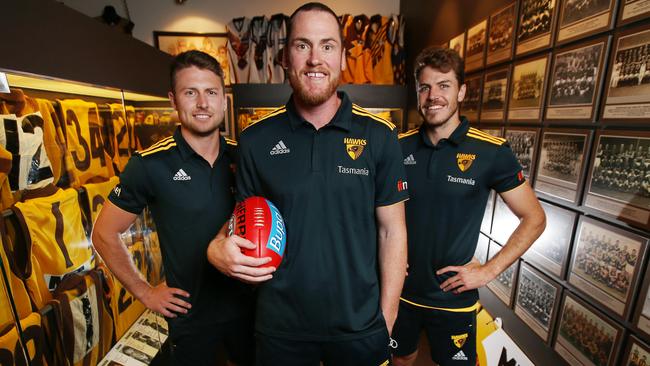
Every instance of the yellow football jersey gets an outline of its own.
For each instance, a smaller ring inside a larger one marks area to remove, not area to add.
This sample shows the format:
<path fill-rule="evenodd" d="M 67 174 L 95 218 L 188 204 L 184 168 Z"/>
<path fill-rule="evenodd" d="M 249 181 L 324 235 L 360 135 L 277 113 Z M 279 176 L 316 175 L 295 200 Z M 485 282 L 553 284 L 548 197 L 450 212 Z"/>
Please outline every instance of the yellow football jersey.
<path fill-rule="evenodd" d="M 0 210 L 4 210 L 8 208 L 12 205 L 14 201 L 9 183 L 8 176 L 11 170 L 12 164 L 12 154 L 7 150 L 4 147 L 0 146 Z"/>
<path fill-rule="evenodd" d="M 104 181 L 114 175 L 114 171 L 110 162 L 110 158 L 106 152 L 101 131 L 102 127 L 96 103 L 75 99 L 59 100 L 59 102 L 64 120 L 66 141 L 67 147 L 72 157 L 75 176 L 72 186 L 77 187 L 86 183 Z"/>
<path fill-rule="evenodd" d="M 44 337 L 41 325 L 41 317 L 39 313 L 31 313 L 19 322 L 23 331 L 22 339 L 26 347 L 26 352 L 24 352 L 18 337 L 18 331 L 15 325 L 9 328 L 1 330 L 0 339 L 0 365 L 24 365 L 29 364 L 34 366 L 39 365 L 45 365 L 44 354 Z M 29 363 L 25 360 L 25 356 L 29 357 Z"/>
<path fill-rule="evenodd" d="M 113 342 L 113 324 L 107 309 L 104 293 L 104 280 L 102 274 L 96 270 L 92 270 L 83 275 L 75 274 L 66 277 L 57 288 L 53 295 L 58 303 L 57 309 L 60 313 L 61 324 L 59 330 L 62 336 L 64 353 L 67 360 L 74 366 L 96 365 L 110 349 Z"/>
<path fill-rule="evenodd" d="M 116 175 L 115 177 L 111 177 L 108 181 L 100 183 L 91 183 L 83 185 L 83 187 L 87 192 L 89 208 L 88 206 L 87 210 L 91 216 L 91 222 L 93 226 L 101 209 L 110 192 L 119 182 L 119 179 Z"/>
<path fill-rule="evenodd" d="M 391 56 L 392 47 L 388 39 L 389 18 L 379 15 L 374 15 L 371 18 L 365 34 L 364 59 L 364 63 L 372 66 L 372 76 L 370 80 L 371 84 L 394 84 L 394 77 Z"/>
<path fill-rule="evenodd" d="M 31 259 L 31 268 L 24 269 L 28 290 L 34 303 L 39 309 L 52 298 L 50 292 L 54 290 L 66 274 L 86 271 L 94 267 L 94 253 L 86 234 L 82 218 L 82 214 L 78 199 L 78 192 L 74 189 L 61 189 L 50 186 L 39 191 L 29 192 L 24 195 L 25 201 L 16 203 L 12 208 L 20 224 L 23 238 Z M 17 238 L 17 245 L 21 241 Z"/>
<path fill-rule="evenodd" d="M 131 155 L 134 150 L 132 147 L 131 142 L 133 135 L 133 124 L 130 124 L 125 113 L 125 109 L 122 104 L 112 103 L 114 104 L 109 104 L 111 118 L 110 125 L 103 130 L 107 132 L 105 137 L 109 140 L 107 146 L 110 146 L 109 156 L 111 155 L 113 162 L 120 172 L 123 170 Z"/>

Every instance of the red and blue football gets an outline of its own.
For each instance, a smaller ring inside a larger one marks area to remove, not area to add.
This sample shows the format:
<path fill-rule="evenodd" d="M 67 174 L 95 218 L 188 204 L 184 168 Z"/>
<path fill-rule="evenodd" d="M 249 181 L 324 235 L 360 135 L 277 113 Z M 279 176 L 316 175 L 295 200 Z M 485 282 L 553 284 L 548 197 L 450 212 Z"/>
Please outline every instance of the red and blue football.
<path fill-rule="evenodd" d="M 272 260 L 262 267 L 278 267 L 282 260 L 286 244 L 286 231 L 283 218 L 278 209 L 268 200 L 262 197 L 254 196 L 246 199 L 236 205 L 228 226 L 229 235 L 235 234 L 239 236 L 247 239 L 257 246 L 255 249 L 243 249 L 242 252 L 246 255 L 259 258 L 270 257 Z"/>

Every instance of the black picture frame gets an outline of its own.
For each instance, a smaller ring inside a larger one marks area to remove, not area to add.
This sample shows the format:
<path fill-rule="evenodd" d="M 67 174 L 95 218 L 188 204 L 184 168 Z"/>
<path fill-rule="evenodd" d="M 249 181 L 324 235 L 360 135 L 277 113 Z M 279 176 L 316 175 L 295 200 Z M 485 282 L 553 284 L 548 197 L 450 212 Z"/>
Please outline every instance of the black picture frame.
<path fill-rule="evenodd" d="M 615 14 L 617 7 L 617 0 L 593 0 L 586 2 L 580 2 L 565 0 L 561 0 L 558 18 L 556 41 L 556 45 L 563 44 L 578 39 L 583 38 L 612 29 L 615 22 Z"/>
<path fill-rule="evenodd" d="M 553 43 L 553 38 L 557 15 L 557 6 L 558 0 L 546 0 L 542 3 L 535 0 L 521 0 L 519 7 L 519 11 L 516 48 L 515 53 L 517 57 L 551 47 Z"/>
<path fill-rule="evenodd" d="M 650 3 L 646 0 L 620 0 L 620 9 L 618 15 L 617 26 L 621 26 L 629 24 L 647 18 L 650 13 Z"/>
<path fill-rule="evenodd" d="M 527 122 L 538 123 L 542 120 L 547 83 L 547 76 L 550 68 L 551 54 L 546 53 L 541 55 L 536 56 L 515 62 L 512 73 L 509 99 L 508 104 L 508 116 L 507 118 L 510 123 L 523 123 Z"/>
<path fill-rule="evenodd" d="M 650 228 L 650 199 L 645 180 L 643 159 L 650 156 L 650 132 L 638 130 L 634 131 L 624 130 L 602 130 L 597 132 L 592 149 L 589 171 L 583 200 L 583 204 L 587 209 L 600 215 L 646 229 Z"/>
<path fill-rule="evenodd" d="M 531 186 L 533 186 L 535 169 L 537 160 L 538 148 L 540 137 L 540 128 L 532 127 L 513 126 L 505 129 L 505 137 L 522 168 L 524 177 L 528 180 Z"/>
<path fill-rule="evenodd" d="M 517 21 L 517 6 L 518 2 L 514 2 L 509 5 L 491 14 L 489 19 L 488 36 L 486 58 L 486 65 L 491 66 L 503 62 L 509 61 L 513 58 L 515 34 Z"/>
<path fill-rule="evenodd" d="M 524 254 L 523 258 L 541 269 L 547 274 L 554 276 L 559 279 L 564 279 L 567 268 L 575 224 L 578 218 L 578 214 L 576 212 L 562 208 L 553 204 L 541 201 L 542 208 L 546 214 L 546 227 L 544 231 L 540 236 Z"/>
<path fill-rule="evenodd" d="M 537 335 L 546 343 L 550 344 L 551 337 L 554 325 L 556 320 L 562 292 L 562 286 L 527 263 L 524 262 L 520 265 L 514 307 L 515 314 Z"/>
<path fill-rule="evenodd" d="M 534 189 L 542 196 L 558 202 L 567 203 L 577 206 L 582 192 L 587 168 L 589 164 L 587 160 L 591 145 L 592 131 L 585 129 L 571 129 L 549 128 L 543 131 L 541 139 L 538 161 L 536 171 Z"/>
<path fill-rule="evenodd" d="M 639 366 L 646 365 L 650 364 L 650 346 L 649 346 L 638 338 L 632 335 L 629 335 L 625 349 L 623 352 L 623 357 L 621 361 L 621 366 Z"/>
<path fill-rule="evenodd" d="M 601 110 L 601 120 L 610 124 L 628 124 L 633 123 L 646 125 L 650 124 L 650 51 L 650 22 L 627 29 L 618 31 L 612 43 L 612 51 L 610 55 L 608 71 L 603 93 L 603 100 Z"/>
<path fill-rule="evenodd" d="M 485 19 L 480 22 L 470 27 L 467 31 L 467 41 L 465 59 L 464 57 L 465 65 L 465 72 L 469 72 L 483 68 L 485 65 L 485 59 L 487 39 L 487 32 L 488 20 Z"/>
<path fill-rule="evenodd" d="M 490 70 L 485 73 L 483 85 L 482 99 L 480 111 L 480 122 L 505 122 L 506 119 L 507 105 L 509 98 L 511 71 L 511 65 Z"/>
<path fill-rule="evenodd" d="M 593 218 L 582 215 L 579 220 L 574 239 L 572 256 L 567 276 L 568 282 L 587 297 L 610 310 L 622 319 L 628 319 L 632 309 L 633 297 L 636 293 L 646 253 L 648 238 L 642 236 Z"/>
<path fill-rule="evenodd" d="M 554 346 L 555 351 L 571 365 L 598 366 L 602 365 L 613 366 L 620 350 L 624 331 L 621 326 L 576 296 L 565 290 L 563 296 L 559 319 L 556 328 L 556 336 Z M 591 348 L 583 348 L 576 336 L 580 335 L 583 340 L 594 342 L 600 332 L 605 341 Z M 594 349 L 595 353 L 588 353 L 587 349 Z"/>
<path fill-rule="evenodd" d="M 604 79 L 605 61 L 608 54 L 612 36 L 605 36 L 554 50 L 553 57 L 553 64 L 549 76 L 545 115 L 545 120 L 551 123 L 565 122 L 578 123 L 593 123 L 595 118 L 598 114 L 598 108 Z"/>
<path fill-rule="evenodd" d="M 479 121 L 481 103 L 481 99 L 483 88 L 483 81 L 484 77 L 482 73 L 467 76 L 465 79 L 466 90 L 465 97 L 462 103 L 460 113 L 470 121 L 475 123 Z"/>

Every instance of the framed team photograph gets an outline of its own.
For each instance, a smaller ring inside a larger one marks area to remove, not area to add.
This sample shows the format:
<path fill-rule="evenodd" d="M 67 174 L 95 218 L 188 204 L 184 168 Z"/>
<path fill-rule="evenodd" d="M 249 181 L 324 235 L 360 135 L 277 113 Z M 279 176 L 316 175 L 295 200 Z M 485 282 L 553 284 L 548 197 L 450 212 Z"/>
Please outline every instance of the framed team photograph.
<path fill-rule="evenodd" d="M 220 127 L 220 134 L 231 139 L 235 139 L 234 111 L 233 97 L 233 93 L 226 93 L 227 109 L 224 118 L 224 120 Z"/>
<path fill-rule="evenodd" d="M 485 63 L 485 55 L 487 35 L 487 19 L 468 29 L 467 34 L 467 44 L 465 62 L 465 72 L 469 72 L 484 67 Z"/>
<path fill-rule="evenodd" d="M 507 67 L 487 72 L 486 72 L 483 85 L 482 101 L 480 111 L 480 121 L 484 121 L 505 122 L 506 111 L 510 82 L 510 66 Z"/>
<path fill-rule="evenodd" d="M 220 64 L 224 73 L 224 84 L 227 86 L 231 84 L 231 80 L 229 72 L 229 61 L 227 49 L 227 33 L 205 33 L 153 31 L 154 47 L 173 56 L 189 50 L 198 50 L 206 53 L 214 57 Z"/>
<path fill-rule="evenodd" d="M 487 257 L 489 248 L 490 241 L 488 237 L 482 234 L 479 234 L 479 239 L 478 237 L 477 245 L 474 256 L 478 259 L 482 266 L 487 261 Z"/>
<path fill-rule="evenodd" d="M 489 25 L 489 29 L 486 62 L 487 66 L 512 59 L 514 46 L 515 27 L 517 15 L 517 1 L 504 8 L 497 11 L 490 16 Z"/>
<path fill-rule="evenodd" d="M 462 59 L 463 57 L 464 59 L 465 51 L 465 37 L 466 33 L 464 32 L 453 38 L 449 41 L 449 48 L 454 50 L 458 52 Z"/>
<path fill-rule="evenodd" d="M 514 263 L 501 273 L 493 280 L 487 284 L 487 287 L 502 301 L 509 307 L 512 307 L 516 278 L 518 272 L 519 260 L 516 260 Z M 491 240 L 488 255 L 488 260 L 492 259 L 501 249 L 501 246 Z"/>
<path fill-rule="evenodd" d="M 573 234 L 574 225 L 577 219 L 578 214 L 574 212 L 546 202 L 540 201 L 542 207 L 546 215 L 546 228 L 542 234 L 524 254 L 524 259 L 530 262 L 547 273 L 555 276 L 560 279 L 564 278 L 568 261 L 569 251 Z"/>
<path fill-rule="evenodd" d="M 576 233 L 572 258 L 568 273 L 568 281 L 578 289 L 601 304 L 610 309 L 624 319 L 628 317 L 642 267 L 648 239 L 641 236 L 589 217 L 582 216 L 579 221 Z"/>
<path fill-rule="evenodd" d="M 547 343 L 549 342 L 561 298 L 562 286 L 546 276 L 526 263 L 520 265 L 514 310 L 516 315 L 520 317 L 533 331 Z"/>
<path fill-rule="evenodd" d="M 591 137 L 591 130 L 565 129 L 545 129 L 542 136 L 540 153 L 534 187 L 536 191 L 553 199 L 557 199 L 577 205 L 583 183 L 587 165 L 586 161 Z"/>
<path fill-rule="evenodd" d="M 507 129 L 505 133 L 505 137 L 509 144 L 515 156 L 522 167 L 524 176 L 528 179 L 532 187 L 533 174 L 537 155 L 537 149 L 539 138 L 540 128 L 520 127 L 513 127 Z"/>
<path fill-rule="evenodd" d="M 480 230 L 485 233 L 490 233 L 491 228 L 494 209 L 494 204 L 496 193 L 494 190 L 491 190 L 488 197 Z"/>
<path fill-rule="evenodd" d="M 650 339 L 650 271 L 646 271 L 641 290 L 639 293 L 633 318 L 633 322 L 636 328 L 642 332 L 646 339 Z"/>
<path fill-rule="evenodd" d="M 562 49 L 555 52 L 553 66 L 551 70 L 548 91 L 546 114 L 546 120 L 550 121 L 593 122 L 597 112 L 597 107 L 603 80 L 604 61 L 610 38 L 606 36 L 581 44 Z"/>
<path fill-rule="evenodd" d="M 558 24 L 558 34 L 556 40 L 556 44 L 564 43 L 573 40 L 611 29 L 614 24 L 614 15 L 616 4 L 616 0 L 561 0 L 560 10 Z"/>
<path fill-rule="evenodd" d="M 650 131 L 623 131 L 607 130 L 598 132 L 595 141 L 590 168 L 590 175 L 587 180 L 586 191 L 583 204 L 606 215 L 631 224 L 645 228 L 650 228 L 650 175 L 645 173 L 650 163 Z"/>
<path fill-rule="evenodd" d="M 478 122 L 481 103 L 481 98 L 483 78 L 483 74 L 476 74 L 465 78 L 466 92 L 465 97 L 462 103 L 460 114 L 466 117 L 471 122 Z"/>
<path fill-rule="evenodd" d="M 494 208 L 493 223 L 491 231 L 491 236 L 493 240 L 504 246 L 508 239 L 517 227 L 520 222 L 516 215 L 514 215 L 502 198 L 497 193 Z"/>
<path fill-rule="evenodd" d="M 557 328 L 557 334 L 554 347 L 558 354 L 571 365 L 598 366 L 614 366 L 620 349 L 623 335 L 623 328 L 611 320 L 594 308 L 565 290 Z"/>
<path fill-rule="evenodd" d="M 602 119 L 612 123 L 630 121 L 634 121 L 646 123 L 650 123 L 650 23 L 642 26 L 633 28 L 618 33 L 613 43 L 613 51 L 610 57 L 608 76 L 608 83 L 605 89 L 604 105 L 602 113 Z"/>
<path fill-rule="evenodd" d="M 624 357 L 621 366 L 645 366 L 650 365 L 650 348 L 647 344 L 643 342 L 638 338 L 634 336 L 630 335 L 628 339 L 626 348 L 623 353 Z"/>
<path fill-rule="evenodd" d="M 508 120 L 511 122 L 540 122 L 542 117 L 542 109 L 545 92 L 546 77 L 550 61 L 550 53 L 540 56 L 515 63 L 511 84 L 510 96 L 508 106 Z"/>
<path fill-rule="evenodd" d="M 557 13 L 557 0 L 522 0 L 520 4 L 517 36 L 516 55 L 518 56 L 542 49 L 550 47 L 552 43 L 553 30 Z"/>
<path fill-rule="evenodd" d="M 621 0 L 621 4 L 618 17 L 618 26 L 630 23 L 643 19 L 647 18 L 650 14 L 650 0 Z"/>

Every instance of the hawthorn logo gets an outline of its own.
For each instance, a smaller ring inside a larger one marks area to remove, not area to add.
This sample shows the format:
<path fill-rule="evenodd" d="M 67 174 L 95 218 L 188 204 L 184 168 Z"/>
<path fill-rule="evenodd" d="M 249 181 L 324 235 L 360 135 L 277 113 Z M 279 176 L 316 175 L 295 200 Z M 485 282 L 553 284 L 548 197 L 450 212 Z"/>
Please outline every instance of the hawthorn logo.
<path fill-rule="evenodd" d="M 354 160 L 359 158 L 363 152 L 364 148 L 367 145 L 367 141 L 365 139 L 349 138 L 344 138 L 344 142 L 346 146 L 346 151 L 349 156 Z"/>
<path fill-rule="evenodd" d="M 461 348 L 462 348 L 466 341 L 468 337 L 468 333 L 463 333 L 465 334 L 455 335 L 451 335 L 451 338 L 455 346 L 460 349 Z"/>
<path fill-rule="evenodd" d="M 458 153 L 456 157 L 457 159 L 457 164 L 460 170 L 463 172 L 467 171 L 471 166 L 473 162 L 476 158 L 476 154 Z"/>

